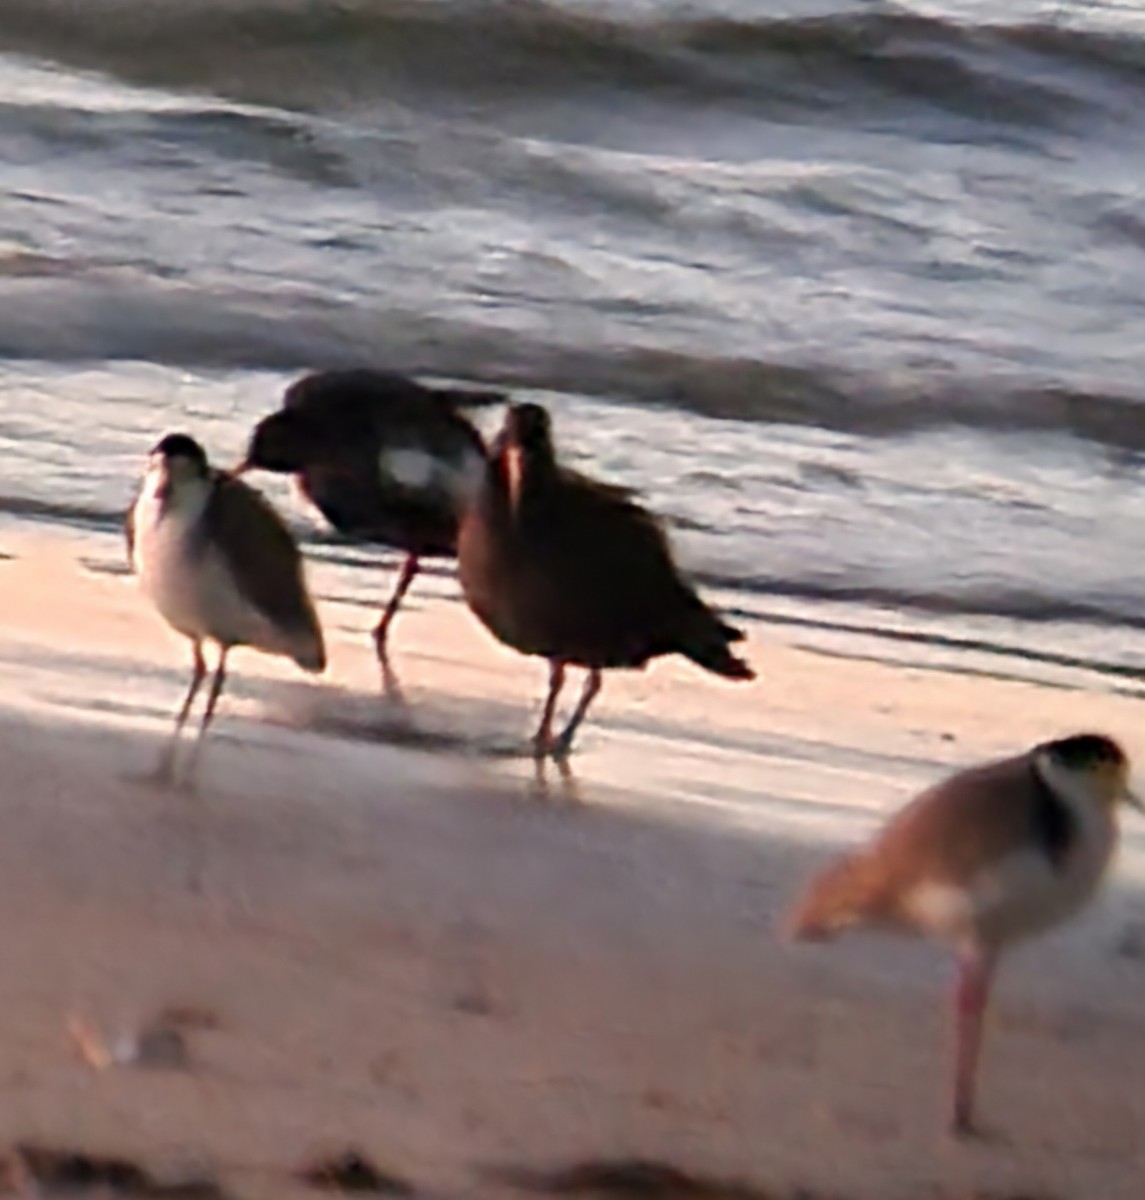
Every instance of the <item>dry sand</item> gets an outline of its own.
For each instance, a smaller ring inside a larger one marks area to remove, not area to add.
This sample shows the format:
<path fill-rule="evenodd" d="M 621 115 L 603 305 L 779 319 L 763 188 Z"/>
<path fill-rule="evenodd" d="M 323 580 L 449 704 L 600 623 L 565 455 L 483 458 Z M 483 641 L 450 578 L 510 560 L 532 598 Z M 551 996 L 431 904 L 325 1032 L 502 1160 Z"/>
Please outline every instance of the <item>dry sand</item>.
<path fill-rule="evenodd" d="M 1145 763 L 1145 703 L 1132 696 L 838 658 L 795 646 L 792 626 L 752 626 L 749 651 L 762 676 L 753 689 L 713 681 L 681 662 L 609 680 L 569 781 L 537 781 L 530 763 L 493 752 L 522 741 L 534 718 L 545 671 L 493 645 L 439 580 L 398 620 L 396 649 L 410 712 L 379 702 L 369 639 L 374 612 L 348 595 L 334 566 L 312 572 L 333 648 L 329 676 L 313 682 L 285 664 L 242 653 L 194 793 L 163 790 L 134 778 L 152 765 L 186 681 L 187 650 L 140 601 L 130 580 L 101 569 L 120 554 L 113 540 L 9 526 L 0 543 L 14 558 L 0 563 L 0 733 L 4 770 L 0 848 L 0 1079 L 3 1137 L 137 1156 L 151 1167 L 204 1165 L 239 1197 L 289 1197 L 288 1171 L 311 1155 L 353 1146 L 431 1195 L 480 1198 L 511 1194 L 487 1169 L 506 1164 L 548 1169 L 588 1158 L 647 1158 L 795 1194 L 796 1186 L 839 1200 L 963 1200 L 974 1195 L 1138 1200 L 1145 1189 L 1145 967 L 1134 938 L 1141 837 L 1129 838 L 1116 884 L 1084 920 L 1012 957 L 1004 971 L 982 1073 L 982 1115 L 1001 1135 L 993 1144 L 957 1145 L 945 1136 L 944 958 L 936 948 L 869 937 L 818 949 L 780 945 L 774 921 L 808 871 L 944 768 L 1082 726 L 1108 729 Z M 88 1065 L 65 1032 L 76 1016 L 114 1038 L 140 1028 L 170 1004 L 210 1013 L 218 1028 L 189 1030 L 190 1069 Z"/>

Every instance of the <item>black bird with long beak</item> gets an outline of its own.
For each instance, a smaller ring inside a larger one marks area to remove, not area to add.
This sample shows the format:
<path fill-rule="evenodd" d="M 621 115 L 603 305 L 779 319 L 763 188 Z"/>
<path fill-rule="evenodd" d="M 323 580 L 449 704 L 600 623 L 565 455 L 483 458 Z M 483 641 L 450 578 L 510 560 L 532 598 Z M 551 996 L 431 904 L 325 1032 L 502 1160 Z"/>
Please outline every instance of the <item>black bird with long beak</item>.
<path fill-rule="evenodd" d="M 1130 761 L 1115 740 L 1101 734 L 1080 734 L 1041 744 L 1020 755 L 960 771 L 919 795 L 893 818 L 868 846 L 840 859 L 817 877 L 788 920 L 788 931 L 797 939 L 825 940 L 854 927 L 868 926 L 921 935 L 949 943 L 958 957 L 958 978 L 955 996 L 955 1055 L 951 1123 L 956 1134 L 974 1133 L 974 1092 L 984 1016 L 998 958 L 1010 945 L 1060 925 L 1090 902 L 1105 875 L 1118 839 L 1117 808 L 1123 802 L 1142 807 L 1129 788 Z"/>
<path fill-rule="evenodd" d="M 206 640 L 219 645 L 218 662 L 193 754 L 196 759 L 225 682 L 228 653 L 238 645 L 288 657 L 307 672 L 321 672 L 327 663 L 322 633 L 305 583 L 300 552 L 281 518 L 259 493 L 227 473 L 211 468 L 202 446 L 188 435 L 170 433 L 153 449 L 139 494 L 126 517 L 128 552 L 141 589 L 168 624 L 192 642 L 193 675 L 171 739 L 160 760 L 159 774 L 171 779 L 181 730 L 207 672 L 202 646 Z"/>
<path fill-rule="evenodd" d="M 577 729 L 600 688 L 603 669 L 641 667 L 657 656 L 679 653 L 713 673 L 735 680 L 752 680 L 755 672 L 727 648 L 745 635 L 719 618 L 678 573 L 661 525 L 623 489 L 583 477 L 556 462 L 548 411 L 532 403 L 511 406 L 491 450 L 479 495 L 462 517 L 458 542 L 459 574 L 463 592 L 474 613 L 499 640 L 522 653 L 549 659 L 550 686 L 534 745 L 537 756 L 567 757 Z M 588 669 L 584 690 L 564 731 L 552 736 L 554 712 L 568 665 Z"/>
<path fill-rule="evenodd" d="M 387 651 L 388 631 L 423 558 L 455 556 L 458 515 L 480 480 L 485 454 L 484 440 L 460 409 L 503 402 L 501 392 L 427 386 L 400 374 L 370 369 L 322 371 L 296 380 L 286 391 L 281 409 L 258 422 L 238 472 L 257 469 L 294 475 L 303 494 L 341 534 L 405 551 L 406 557 L 398 581 L 374 631 L 375 648 L 387 689 L 394 684 Z"/>

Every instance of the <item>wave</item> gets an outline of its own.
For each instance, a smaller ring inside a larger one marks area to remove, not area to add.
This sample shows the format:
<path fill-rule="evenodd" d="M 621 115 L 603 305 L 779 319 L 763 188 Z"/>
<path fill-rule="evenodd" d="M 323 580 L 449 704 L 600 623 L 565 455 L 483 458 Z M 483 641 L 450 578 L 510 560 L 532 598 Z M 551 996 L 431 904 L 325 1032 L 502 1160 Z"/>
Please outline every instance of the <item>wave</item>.
<path fill-rule="evenodd" d="M 815 18 L 691 16 L 630 17 L 597 9 L 590 13 L 536 0 L 251 0 L 183 0 L 177 5 L 156 5 L 149 0 L 5 0 L 0 17 L 0 45 L 10 51 L 109 73 L 135 83 L 197 90 L 289 108 L 326 108 L 414 91 L 481 97 L 534 95 L 581 90 L 648 90 L 691 103 L 702 92 L 829 115 L 843 98 L 853 107 L 841 116 L 853 120 L 856 102 L 885 106 L 903 98 L 993 122 L 1059 123 L 1087 105 L 1123 106 L 1126 90 L 1145 87 L 1145 41 L 1131 35 L 1050 23 L 972 24 L 874 5 Z"/>
<path fill-rule="evenodd" d="M 1078 623 L 1099 626 L 1111 625 L 1145 630 L 1145 620 L 1135 597 L 1097 599 L 1052 595 L 1041 589 L 1013 587 L 990 590 L 956 586 L 947 591 L 929 591 L 907 586 L 857 584 L 842 578 L 831 580 L 755 577 L 751 579 L 697 575 L 706 585 L 732 587 L 752 593 L 801 601 L 841 603 L 893 611 L 907 611 L 939 617 L 966 616 L 1005 618 L 1032 624 Z M 888 639 L 918 640 L 917 635 L 879 626 L 854 626 L 849 632 L 877 632 Z M 929 641 L 957 648 L 986 648 L 988 644 L 930 633 L 926 634 Z M 1045 652 L 1038 654 L 1045 661 L 1068 665 L 1082 665 L 1069 657 Z M 1142 669 L 1126 669 L 1125 673 L 1141 677 Z"/>
<path fill-rule="evenodd" d="M 412 310 L 358 306 L 317 295 L 250 295 L 170 283 L 134 271 L 76 264 L 81 277 L 71 278 L 63 261 L 22 256 L 10 279 L 0 261 L 0 298 L 7 314 L 0 328 L 0 359 L 62 363 L 138 361 L 205 372 L 241 369 L 288 372 L 373 365 L 499 388 L 582 395 L 617 403 L 673 408 L 720 419 L 815 426 L 874 437 L 952 426 L 996 432 L 1014 431 L 1069 435 L 1121 452 L 1145 453 L 1145 394 L 998 375 L 897 370 L 889 373 L 619 344 L 568 344 L 546 340 L 543 334 L 492 328 Z"/>

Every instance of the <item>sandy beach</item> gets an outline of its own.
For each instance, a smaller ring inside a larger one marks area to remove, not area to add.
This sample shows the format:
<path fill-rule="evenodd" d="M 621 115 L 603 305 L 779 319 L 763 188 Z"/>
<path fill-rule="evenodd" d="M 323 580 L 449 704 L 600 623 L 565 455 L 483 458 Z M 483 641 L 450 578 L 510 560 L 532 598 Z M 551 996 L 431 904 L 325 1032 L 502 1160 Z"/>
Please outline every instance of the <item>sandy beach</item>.
<path fill-rule="evenodd" d="M 0 530 L 0 740 L 5 768 L 0 846 L 0 1075 L 3 1139 L 129 1156 L 157 1171 L 206 1170 L 234 1197 L 307 1195 L 290 1172 L 312 1157 L 352 1147 L 429 1197 L 522 1196 L 505 1171 L 547 1172 L 588 1160 L 648 1160 L 757 1187 L 761 1196 L 844 1200 L 1137 1199 L 1145 1158 L 1145 944 L 1137 933 L 1145 828 L 1130 828 L 1112 887 L 1085 918 L 1006 962 L 986 1050 L 980 1101 L 996 1141 L 962 1146 L 945 1136 L 945 956 L 933 947 L 868 937 L 821 949 L 782 945 L 775 920 L 811 869 L 944 769 L 1080 727 L 1109 731 L 1145 764 L 1145 701 L 1132 694 L 852 658 L 815 649 L 792 624 L 753 622 L 748 651 L 761 676 L 751 689 L 721 683 L 678 661 L 609 679 L 567 781 L 512 754 L 534 722 L 545 670 L 494 645 L 464 610 L 448 577 L 432 578 L 397 622 L 395 651 L 408 705 L 381 702 L 368 635 L 375 612 L 341 587 L 340 568 L 320 563 L 310 572 L 331 644 L 331 669 L 318 681 L 256 654 L 235 653 L 229 690 L 194 793 L 161 789 L 137 778 L 152 765 L 187 680 L 188 652 L 138 597 L 116 539 L 14 522 Z M 67 1031 L 79 1022 L 117 1047 L 173 1006 L 194 1013 L 185 1063 L 91 1065 Z M 357 588 L 380 596 L 387 577 L 361 576 Z"/>

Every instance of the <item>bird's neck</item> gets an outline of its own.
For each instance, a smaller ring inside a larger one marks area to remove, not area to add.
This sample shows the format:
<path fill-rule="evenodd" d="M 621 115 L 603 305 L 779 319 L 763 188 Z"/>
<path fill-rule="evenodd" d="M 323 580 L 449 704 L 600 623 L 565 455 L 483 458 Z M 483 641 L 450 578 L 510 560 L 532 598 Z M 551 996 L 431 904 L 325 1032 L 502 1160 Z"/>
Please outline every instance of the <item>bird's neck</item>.
<path fill-rule="evenodd" d="M 527 452 L 514 445 L 502 450 L 490 464 L 493 486 L 500 507 L 510 520 L 519 523 L 525 514 L 535 508 L 536 502 L 544 496 L 557 474 L 555 463 L 532 451 Z"/>
<path fill-rule="evenodd" d="M 175 479 L 165 476 L 154 485 L 153 497 L 158 506 L 160 519 L 174 517 L 186 522 L 194 522 L 205 510 L 215 483 L 212 477 L 195 477 Z"/>
<path fill-rule="evenodd" d="M 1113 821 L 1111 807 L 1097 789 L 1092 779 L 1082 773 L 1070 770 L 1055 763 L 1049 755 L 1039 754 L 1034 758 L 1033 768 L 1039 779 L 1074 816 L 1083 831 L 1111 825 Z"/>

